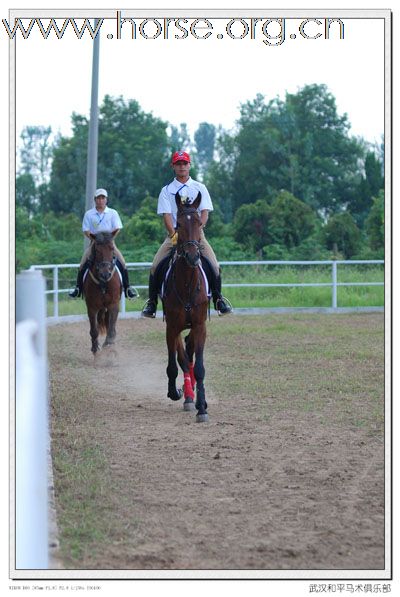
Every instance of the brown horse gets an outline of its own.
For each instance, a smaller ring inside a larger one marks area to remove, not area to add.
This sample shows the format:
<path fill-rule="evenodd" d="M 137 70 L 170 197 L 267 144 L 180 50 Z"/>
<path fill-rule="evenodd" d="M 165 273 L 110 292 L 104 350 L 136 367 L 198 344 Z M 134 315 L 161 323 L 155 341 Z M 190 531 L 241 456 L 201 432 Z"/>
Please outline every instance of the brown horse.
<path fill-rule="evenodd" d="M 166 338 L 168 350 L 168 397 L 178 401 L 182 396 L 182 390 L 176 388 L 176 380 L 178 373 L 176 355 L 184 376 L 184 410 L 197 410 L 196 421 L 201 422 L 208 421 L 207 404 L 205 397 L 204 380 L 205 372 L 203 356 L 206 334 L 206 322 L 209 299 L 207 291 L 207 286 L 201 266 L 200 241 L 201 220 L 197 209 L 201 200 L 200 192 L 192 204 L 183 203 L 178 192 L 175 198 L 178 210 L 177 215 L 177 223 L 178 239 L 176 255 L 167 278 L 163 295 L 163 304 L 166 323 Z M 185 339 L 185 348 L 182 341 L 181 332 L 186 329 L 191 329 Z M 194 390 L 196 386 L 196 401 L 194 404 Z"/>
<path fill-rule="evenodd" d="M 102 232 L 91 236 L 93 242 L 91 256 L 89 260 L 90 266 L 83 287 L 83 291 L 85 298 L 90 325 L 90 334 L 92 343 L 91 350 L 95 356 L 100 349 L 98 340 L 99 334 L 107 334 L 102 347 L 114 345 L 116 336 L 116 323 L 118 316 L 122 286 L 116 266 L 116 259 L 113 240 L 114 234 Z"/>

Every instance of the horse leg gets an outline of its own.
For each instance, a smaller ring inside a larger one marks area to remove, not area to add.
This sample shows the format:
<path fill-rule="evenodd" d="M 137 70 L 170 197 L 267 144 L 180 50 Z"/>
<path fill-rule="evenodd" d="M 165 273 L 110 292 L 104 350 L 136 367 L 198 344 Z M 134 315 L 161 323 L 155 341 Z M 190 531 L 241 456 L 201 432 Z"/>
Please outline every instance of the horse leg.
<path fill-rule="evenodd" d="M 167 323 L 167 336 L 168 358 L 168 365 L 166 370 L 168 378 L 168 391 L 167 395 L 170 399 L 175 401 L 180 399 L 182 396 L 182 390 L 177 390 L 176 385 L 176 379 L 178 375 L 178 368 L 176 359 L 177 341 L 177 335 L 175 331 L 168 327 Z"/>
<path fill-rule="evenodd" d="M 99 332 L 97 322 L 97 311 L 90 311 L 88 314 L 90 325 L 90 334 L 92 343 L 91 350 L 94 355 L 99 351 L 100 347 L 98 341 Z"/>
<path fill-rule="evenodd" d="M 108 309 L 108 316 L 106 320 L 107 324 L 107 331 L 106 338 L 103 344 L 103 348 L 104 347 L 115 344 L 116 332 L 116 324 L 118 316 L 119 311 L 118 305 Z"/>
<path fill-rule="evenodd" d="M 208 421 L 207 404 L 205 397 L 204 379 L 205 375 L 205 370 L 203 358 L 206 333 L 205 324 L 197 332 L 195 342 L 195 358 L 194 373 L 197 384 L 196 399 L 195 407 L 198 411 L 196 417 L 197 422 L 204 422 Z"/>
<path fill-rule="evenodd" d="M 195 390 L 196 381 L 194 373 L 194 365 L 193 361 L 194 349 L 192 333 L 190 332 L 185 338 L 185 343 L 186 353 L 188 358 L 189 370 L 190 377 L 193 391 Z"/>
<path fill-rule="evenodd" d="M 182 338 L 180 333 L 177 340 L 177 345 L 178 361 L 184 375 L 184 388 L 183 386 L 184 398 L 185 398 L 183 407 L 185 411 L 192 411 L 195 409 L 194 402 L 194 393 L 190 374 L 188 357 L 183 345 Z"/>

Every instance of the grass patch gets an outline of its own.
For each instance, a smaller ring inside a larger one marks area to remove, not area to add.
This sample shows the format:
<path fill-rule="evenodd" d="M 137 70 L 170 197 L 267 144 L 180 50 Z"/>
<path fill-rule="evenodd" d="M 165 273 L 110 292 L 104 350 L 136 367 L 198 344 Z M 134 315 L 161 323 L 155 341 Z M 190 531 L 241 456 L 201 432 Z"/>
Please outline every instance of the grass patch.
<path fill-rule="evenodd" d="M 235 308 L 271 308 L 284 307 L 288 308 L 309 307 L 330 307 L 332 303 L 332 287 L 231 287 L 225 285 L 231 283 L 258 283 L 279 284 L 320 283 L 331 284 L 331 266 L 261 266 L 223 266 L 223 291 Z M 339 286 L 337 290 L 338 307 L 361 307 L 384 306 L 384 286 Z M 383 282 L 383 267 L 374 265 L 338 265 L 338 283 L 354 283 Z M 130 273 L 131 283 L 138 286 L 146 286 L 140 291 L 140 298 L 134 301 L 126 301 L 126 311 L 140 311 L 147 297 L 148 268 L 139 268 Z M 87 313 L 84 300 L 72 300 L 64 293 L 59 295 L 59 315 L 79 315 Z M 60 270 L 59 288 L 65 289 L 75 286 L 75 273 L 70 270 Z M 53 295 L 48 295 L 47 311 L 49 316 L 54 314 Z M 52 290 L 53 284 L 51 274 L 47 272 L 47 288 Z"/>
<path fill-rule="evenodd" d="M 383 353 L 383 315 L 356 314 L 352 315 L 294 315 L 248 316 L 226 322 L 226 318 L 209 325 L 208 344 L 212 346 L 213 356 L 208 358 L 213 372 L 213 383 L 217 386 L 216 391 L 233 396 L 238 395 L 244 400 L 248 395 L 256 398 L 260 418 L 271 420 L 274 413 L 282 413 L 287 410 L 318 415 L 322 424 L 353 424 L 364 425 L 370 429 L 381 429 L 383 424 L 383 390 L 384 386 Z"/>
<path fill-rule="evenodd" d="M 91 405 L 95 396 L 88 387 L 82 387 L 78 378 L 71 375 L 67 380 L 63 374 L 61 378 L 51 378 L 51 427 L 53 464 L 58 523 L 61 532 L 60 553 L 67 567 L 89 556 L 94 556 L 98 547 L 110 541 L 113 533 L 113 518 L 109 498 L 113 491 L 109 474 L 109 466 L 103 446 L 98 444 L 96 430 L 98 423 L 91 418 Z"/>

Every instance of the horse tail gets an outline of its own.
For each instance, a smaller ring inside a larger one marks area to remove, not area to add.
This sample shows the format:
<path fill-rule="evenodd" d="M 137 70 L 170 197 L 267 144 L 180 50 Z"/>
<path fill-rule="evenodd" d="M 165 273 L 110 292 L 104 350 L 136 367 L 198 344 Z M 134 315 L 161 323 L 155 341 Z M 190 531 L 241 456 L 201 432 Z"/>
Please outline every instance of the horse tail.
<path fill-rule="evenodd" d="M 98 313 L 97 317 L 97 321 L 99 329 L 99 334 L 103 335 L 107 333 L 109 318 L 109 313 L 107 309 L 101 309 Z"/>

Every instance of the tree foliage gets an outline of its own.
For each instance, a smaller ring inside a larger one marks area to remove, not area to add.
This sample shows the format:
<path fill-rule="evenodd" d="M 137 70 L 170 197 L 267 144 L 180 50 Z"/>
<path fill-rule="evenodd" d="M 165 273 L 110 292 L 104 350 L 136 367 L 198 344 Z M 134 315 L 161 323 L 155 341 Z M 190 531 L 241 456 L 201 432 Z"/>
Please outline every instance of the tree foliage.
<path fill-rule="evenodd" d="M 115 208 L 126 214 L 132 214 L 139 206 L 144 197 L 148 194 L 156 195 L 165 181 L 169 156 L 167 130 L 167 123 L 142 110 L 137 101 L 105 96 L 99 111 L 99 140 L 97 178 L 97 185 L 109 189 Z M 88 120 L 84 117 L 74 114 L 72 118 L 73 135 L 69 138 L 62 138 L 54 153 L 51 179 L 46 208 L 59 212 L 67 212 L 71 210 L 78 214 L 83 214 L 85 204 L 87 140 L 88 136 Z"/>
<path fill-rule="evenodd" d="M 331 250 L 337 255 L 338 250 L 346 259 L 350 259 L 359 249 L 361 237 L 360 231 L 357 226 L 353 218 L 349 212 L 346 211 L 342 213 L 333 215 L 329 220 L 325 228 L 325 240 L 327 248 Z"/>
<path fill-rule="evenodd" d="M 385 230 L 384 213 L 385 209 L 384 202 L 384 191 L 380 190 L 377 197 L 374 198 L 372 207 L 367 218 L 365 226 L 368 238 L 368 242 L 371 249 L 380 252 L 384 250 L 385 236 Z"/>
<path fill-rule="evenodd" d="M 208 122 L 201 122 L 192 140 L 186 123 L 172 124 L 144 111 L 136 100 L 105 96 L 99 111 L 98 186 L 108 188 L 110 205 L 119 211 L 125 226 L 117 242 L 132 261 L 151 259 L 165 233 L 162 220 L 155 212 L 160 189 L 174 177 L 170 164 L 171 154 L 177 150 L 190 151 L 192 158 L 191 177 L 200 177 L 209 189 L 214 207 L 207 224 L 206 233 L 220 259 L 262 257 L 268 259 L 323 259 L 340 254 L 348 258 L 359 255 L 384 256 L 384 203 L 383 146 L 376 147 L 350 135 L 350 124 L 346 114 L 338 114 L 335 98 L 324 85 L 315 84 L 267 101 L 261 94 L 242 104 L 236 126 L 229 131 Z M 85 203 L 88 118 L 73 112 L 71 119 L 72 131 L 70 136 L 53 136 L 50 127 L 27 126 L 22 133 L 16 187 L 16 228 L 18 263 L 24 266 L 35 260 L 49 258 L 52 250 L 57 259 L 66 262 L 79 259 L 82 248 L 81 224 Z"/>
<path fill-rule="evenodd" d="M 200 171 L 203 176 L 208 169 L 213 160 L 214 154 L 216 133 L 216 129 L 215 125 L 206 122 L 202 122 L 194 133 L 194 137 L 196 148 L 197 159 Z"/>
<path fill-rule="evenodd" d="M 286 191 L 280 191 L 272 201 L 259 200 L 254 203 L 242 205 L 236 212 L 233 224 L 234 237 L 237 242 L 241 242 L 246 246 L 263 257 L 263 252 L 271 252 L 271 246 L 282 247 L 283 252 L 287 249 L 291 249 L 298 246 L 314 232 L 316 227 L 316 216 L 310 207 Z"/>
<path fill-rule="evenodd" d="M 296 94 L 286 94 L 285 102 L 277 97 L 266 104 L 263 96 L 258 94 L 255 99 L 242 105 L 237 127 L 229 141 L 225 134 L 219 142 L 221 168 L 224 176 L 228 175 L 232 180 L 226 191 L 234 211 L 244 203 L 252 203 L 261 197 L 285 189 L 314 209 L 330 213 L 338 211 L 348 202 L 353 188 L 359 177 L 358 161 L 363 149 L 357 140 L 348 135 L 350 125 L 346 115 L 341 116 L 337 114 L 335 99 L 328 91 L 325 85 L 307 85 Z M 219 167 L 209 180 L 210 188 L 218 194 L 221 190 L 216 179 Z"/>

